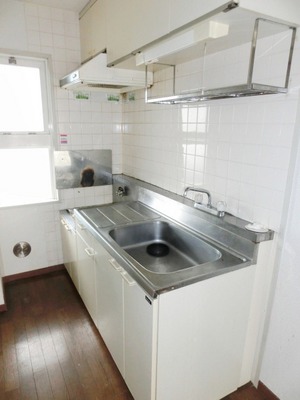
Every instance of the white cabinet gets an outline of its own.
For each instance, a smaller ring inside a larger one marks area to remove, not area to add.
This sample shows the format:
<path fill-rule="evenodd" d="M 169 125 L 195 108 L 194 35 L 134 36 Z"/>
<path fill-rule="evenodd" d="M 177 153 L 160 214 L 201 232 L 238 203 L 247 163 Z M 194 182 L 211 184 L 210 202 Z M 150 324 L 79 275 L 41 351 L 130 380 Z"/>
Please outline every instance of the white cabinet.
<path fill-rule="evenodd" d="M 109 24 L 107 28 L 107 45 L 108 61 L 111 62 L 129 54 L 133 51 L 169 32 L 169 0 L 127 0 L 120 5 L 120 0 L 105 0 L 107 20 Z"/>
<path fill-rule="evenodd" d="M 88 230 L 77 224 L 77 260 L 71 267 L 77 266 L 79 292 L 125 381 L 135 400 L 200 400 L 217 400 L 236 390 L 240 385 L 251 298 L 255 272 L 255 265 L 189 285 L 162 294 L 152 300 L 144 291 L 116 261 L 102 245 Z"/>
<path fill-rule="evenodd" d="M 95 240 L 91 234 L 79 224 L 74 221 L 71 216 L 66 219 L 62 217 L 61 220 L 61 228 L 62 246 L 64 263 L 69 274 L 87 309 L 94 321 L 96 317 L 96 307 L 97 303 L 96 296 L 95 271 L 95 265 L 94 256 L 95 252 L 93 247 Z"/>
<path fill-rule="evenodd" d="M 123 338 L 123 280 L 119 271 L 120 268 L 102 246 L 99 242 L 95 247 L 96 252 L 96 256 L 95 260 L 96 264 L 96 282 L 97 304 L 97 308 L 96 325 L 113 358 L 121 373 L 124 377 L 124 361 Z"/>
<path fill-rule="evenodd" d="M 6 310 L 6 307 L 4 299 L 4 292 L 3 288 L 2 277 L 0 277 L 1 281 L 0 279 L 0 312 Z"/>
<path fill-rule="evenodd" d="M 2 281 L 3 269 L 2 260 L 1 251 L 0 254 L 0 312 L 6 309 L 4 298 L 3 284 Z"/>
<path fill-rule="evenodd" d="M 77 289 L 79 289 L 77 272 L 75 268 L 75 264 L 77 256 L 76 243 L 76 235 L 75 222 L 69 217 L 70 221 L 61 217 L 61 229 L 62 247 L 64 264 L 71 278 Z"/>
<path fill-rule="evenodd" d="M 297 24 L 300 24 L 300 3 L 294 0 L 286 0 L 283 2 L 280 0 L 267 0 L 263 1 L 259 0 L 239 0 L 239 8 L 274 18 L 279 20 Z M 172 7 L 170 7 L 170 29 L 171 31 L 191 21 L 223 6 L 227 3 L 223 0 L 211 0 L 207 2 L 196 0 L 172 0 Z"/>
<path fill-rule="evenodd" d="M 81 58 L 82 62 L 86 61 L 100 52 L 102 52 L 106 49 L 107 45 L 106 38 L 106 28 L 107 20 L 105 10 L 105 5 L 104 0 L 97 0 L 86 12 L 80 19 L 79 23 L 80 29 Z"/>
<path fill-rule="evenodd" d="M 185 0 L 172 0 L 172 7 L 170 7 L 170 31 L 178 28 L 185 24 L 186 24 L 201 16 L 206 14 L 226 4 L 226 1 L 222 0 L 211 0 L 207 2 L 206 1 L 192 0 L 188 0 L 188 2 Z"/>
<path fill-rule="evenodd" d="M 157 300 L 151 300 L 139 286 L 135 284 L 124 282 L 124 347 L 125 369 L 125 380 L 135 400 L 150 400 L 155 398 L 156 335 L 157 335 Z"/>
<path fill-rule="evenodd" d="M 79 293 L 83 301 L 93 320 L 95 321 L 96 317 L 97 308 L 96 307 L 97 303 L 96 296 L 95 266 L 94 259 L 95 251 L 93 247 L 94 243 L 94 239 L 92 235 L 86 230 L 78 225 L 77 226 L 76 244 L 77 246 L 77 262 L 76 260 L 77 267 L 79 286 Z"/>
<path fill-rule="evenodd" d="M 96 253 L 96 286 L 98 311 L 96 320 L 98 329 L 135 400 L 152 400 L 152 384 L 154 377 L 153 370 L 155 354 L 153 344 L 155 339 L 156 319 L 156 310 L 157 302 L 151 300 L 129 275 L 119 265 L 98 242 L 95 247 Z"/>
<path fill-rule="evenodd" d="M 196 400 L 202 399 L 209 400 L 217 400 L 236 390 L 240 385 L 240 380 L 249 314 L 251 296 L 254 278 L 255 267 L 252 266 L 168 292 L 159 296 L 159 310 L 157 343 L 156 400 L 179 400 L 183 399 Z"/>
<path fill-rule="evenodd" d="M 104 0 L 106 16 L 108 22 L 107 29 L 107 44 L 108 62 L 112 63 L 117 60 L 177 29 L 188 23 L 227 5 L 230 1 L 220 0 L 201 1 L 197 0 L 166 0 L 162 1 L 156 0 L 127 0 L 123 1 L 121 8 L 119 0 Z M 280 0 L 239 0 L 239 9 L 248 10 L 252 13 L 256 13 L 261 16 L 271 18 L 296 24 L 300 24 L 300 3 L 293 0 L 287 0 L 283 2 Z M 236 18 L 234 11 L 227 13 L 229 19 L 228 24 Z M 251 37 L 253 27 L 251 26 L 250 37 Z"/>

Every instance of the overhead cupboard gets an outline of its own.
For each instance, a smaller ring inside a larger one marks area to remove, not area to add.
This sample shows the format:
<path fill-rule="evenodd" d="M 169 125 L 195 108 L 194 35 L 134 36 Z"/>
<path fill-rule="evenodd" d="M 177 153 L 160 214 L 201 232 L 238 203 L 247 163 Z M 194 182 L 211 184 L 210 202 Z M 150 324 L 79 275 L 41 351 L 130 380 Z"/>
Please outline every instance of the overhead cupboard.
<path fill-rule="evenodd" d="M 105 9 L 105 0 L 99 0 L 92 2 L 90 2 L 88 8 L 83 10 L 79 21 L 80 27 L 81 60 L 84 62 L 93 57 L 97 54 L 105 51 L 107 47 L 107 37 L 106 33 L 107 27 L 107 19 Z"/>
<path fill-rule="evenodd" d="M 98 0 L 90 2 L 88 7 L 82 10 L 80 17 L 81 59 L 84 62 L 91 57 L 106 49 L 109 63 L 116 59 L 132 52 L 132 50 L 156 39 L 165 34 L 166 30 L 168 31 L 168 19 L 169 2 L 157 0 L 132 0 L 123 2 L 121 8 L 119 0 Z"/>
<path fill-rule="evenodd" d="M 97 43 L 95 39 L 87 40 L 95 30 L 91 26 L 106 15 L 106 33 L 97 32 L 99 48 L 90 50 L 82 46 L 82 58 L 106 49 L 108 66 L 112 67 L 145 70 L 146 75 L 153 76 L 154 82 L 152 88 L 145 89 L 145 99 L 147 103 L 175 103 L 208 100 L 219 98 L 281 93 L 287 93 L 295 38 L 296 27 L 300 22 L 300 5 L 292 0 L 283 3 L 278 0 L 263 1 L 253 0 L 230 1 L 218 0 L 207 2 L 175 0 L 163 1 L 148 1 L 128 0 L 125 7 L 120 8 L 118 0 L 97 0 L 80 18 L 82 43 Z M 180 65 L 198 58 L 197 71 L 190 76 L 181 72 Z M 275 62 L 280 72 L 275 77 L 271 67 Z M 221 62 L 215 55 L 225 53 Z M 95 18 L 94 9 L 96 8 L 99 18 Z M 88 18 L 90 23 L 85 23 Z"/>
<path fill-rule="evenodd" d="M 192 24 L 200 20 L 222 12 L 230 14 L 233 9 L 238 8 L 244 11 L 248 11 L 249 16 L 254 14 L 258 17 L 268 18 L 294 25 L 300 24 L 300 4 L 293 0 L 268 0 L 264 1 L 258 0 L 234 0 L 230 1 L 218 0 L 203 1 L 193 0 L 167 0 L 163 1 L 155 0 L 127 0 L 120 5 L 119 0 L 92 0 L 89 7 L 83 9 L 80 18 L 80 33 L 82 40 L 82 61 L 106 48 L 108 56 L 108 63 L 116 65 L 125 57 L 131 54 L 135 54 L 155 41 L 163 39 L 165 35 L 171 35 L 184 28 L 185 24 Z M 86 51 L 87 42 L 92 43 L 90 51 Z M 95 48 L 94 43 L 98 43 Z"/>

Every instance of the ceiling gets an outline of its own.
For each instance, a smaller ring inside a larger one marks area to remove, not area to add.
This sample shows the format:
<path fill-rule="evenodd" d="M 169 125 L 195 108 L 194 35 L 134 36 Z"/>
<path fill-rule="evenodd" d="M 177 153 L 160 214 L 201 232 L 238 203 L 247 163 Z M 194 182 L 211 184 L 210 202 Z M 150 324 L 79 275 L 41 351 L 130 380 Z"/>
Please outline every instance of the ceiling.
<path fill-rule="evenodd" d="M 74 11 L 79 13 L 85 6 L 90 1 L 88 0 L 22 0 L 22 1 L 52 7 L 66 9 Z"/>

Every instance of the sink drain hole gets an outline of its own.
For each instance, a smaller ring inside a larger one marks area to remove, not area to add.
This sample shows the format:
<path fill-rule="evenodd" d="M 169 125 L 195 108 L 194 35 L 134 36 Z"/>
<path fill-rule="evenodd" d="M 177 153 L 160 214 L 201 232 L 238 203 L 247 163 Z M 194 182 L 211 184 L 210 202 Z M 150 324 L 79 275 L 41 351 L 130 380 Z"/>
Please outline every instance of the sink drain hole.
<path fill-rule="evenodd" d="M 169 254 L 169 248 L 166 244 L 162 243 L 153 243 L 149 245 L 148 245 L 146 250 L 149 255 L 156 257 L 163 257 Z"/>

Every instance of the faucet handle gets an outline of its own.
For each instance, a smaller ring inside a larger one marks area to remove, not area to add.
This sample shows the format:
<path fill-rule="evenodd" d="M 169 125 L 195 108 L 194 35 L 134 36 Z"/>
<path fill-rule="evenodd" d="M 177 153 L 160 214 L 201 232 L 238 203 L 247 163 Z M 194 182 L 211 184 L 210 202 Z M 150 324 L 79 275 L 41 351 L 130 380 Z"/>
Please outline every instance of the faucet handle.
<path fill-rule="evenodd" d="M 222 217 L 224 216 L 226 211 L 227 205 L 225 201 L 218 201 L 216 205 L 216 206 L 218 213 L 219 216 Z"/>

